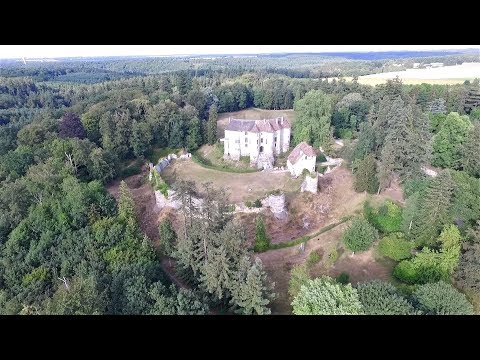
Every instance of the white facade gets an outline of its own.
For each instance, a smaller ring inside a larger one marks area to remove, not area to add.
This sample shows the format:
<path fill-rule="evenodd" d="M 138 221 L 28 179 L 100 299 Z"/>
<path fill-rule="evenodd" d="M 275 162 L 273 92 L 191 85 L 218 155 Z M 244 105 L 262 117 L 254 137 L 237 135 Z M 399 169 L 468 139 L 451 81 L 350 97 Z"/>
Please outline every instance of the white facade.
<path fill-rule="evenodd" d="M 273 160 L 273 156 L 288 151 L 290 140 L 290 125 L 287 119 L 283 118 L 258 120 L 230 119 L 226 129 L 224 138 L 220 140 L 224 142 L 224 157 L 236 160 L 243 156 L 249 156 L 252 163 L 256 161 L 261 154 Z"/>
<path fill-rule="evenodd" d="M 297 176 L 301 175 L 304 169 L 308 169 L 307 170 L 312 173 L 315 172 L 316 158 L 316 156 L 308 156 L 303 154 L 301 158 L 300 158 L 296 163 L 292 164 L 289 159 L 287 162 L 287 167 L 289 171 L 290 171 L 292 175 Z"/>
<path fill-rule="evenodd" d="M 302 174 L 303 170 L 308 170 L 311 174 L 315 173 L 316 161 L 316 155 L 315 151 L 312 146 L 309 145 L 305 142 L 300 142 L 292 151 L 288 157 L 287 162 L 287 167 L 293 176 L 298 176 Z"/>

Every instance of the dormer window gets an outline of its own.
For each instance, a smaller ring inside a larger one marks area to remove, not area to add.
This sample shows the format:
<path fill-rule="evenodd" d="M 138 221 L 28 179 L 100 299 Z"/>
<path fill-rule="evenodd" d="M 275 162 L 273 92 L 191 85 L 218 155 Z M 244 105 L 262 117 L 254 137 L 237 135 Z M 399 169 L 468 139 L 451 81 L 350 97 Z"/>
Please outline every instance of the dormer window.
<path fill-rule="evenodd" d="M 247 132 L 244 133 L 246 137 L 247 133 Z"/>

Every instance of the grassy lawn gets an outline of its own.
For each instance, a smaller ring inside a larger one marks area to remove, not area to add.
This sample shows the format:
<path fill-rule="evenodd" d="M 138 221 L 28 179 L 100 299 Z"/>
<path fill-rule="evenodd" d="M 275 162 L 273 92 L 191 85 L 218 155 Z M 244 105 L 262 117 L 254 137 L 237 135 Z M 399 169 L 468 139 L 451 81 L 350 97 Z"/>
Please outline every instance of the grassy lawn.
<path fill-rule="evenodd" d="M 248 173 L 234 173 L 213 169 L 200 165 L 191 159 L 176 160 L 162 172 L 162 177 L 171 187 L 179 179 L 184 179 L 194 181 L 198 189 L 202 188 L 199 185 L 206 182 L 211 182 L 213 187 L 226 189 L 229 194 L 229 198 L 230 202 L 251 201 L 264 197 L 268 193 L 274 190 L 280 190 L 286 192 L 298 191 L 303 178 L 292 179 L 291 175 L 285 172 L 279 173 L 274 173 L 257 171 Z"/>
<path fill-rule="evenodd" d="M 204 167 L 215 170 L 222 171 L 240 173 L 244 173 L 257 172 L 258 170 L 250 166 L 250 157 L 241 157 L 240 161 L 228 160 L 223 160 L 223 144 L 217 143 L 213 145 L 204 145 L 192 155 L 192 159 L 198 164 Z"/>

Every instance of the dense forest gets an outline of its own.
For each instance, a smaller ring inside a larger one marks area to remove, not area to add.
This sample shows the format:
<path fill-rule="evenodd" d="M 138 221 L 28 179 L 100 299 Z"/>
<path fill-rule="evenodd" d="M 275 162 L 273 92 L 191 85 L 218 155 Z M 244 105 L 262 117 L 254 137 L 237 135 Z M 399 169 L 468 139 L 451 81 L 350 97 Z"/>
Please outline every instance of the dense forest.
<path fill-rule="evenodd" d="M 318 293 L 342 297 L 346 308 L 332 309 L 330 313 L 381 313 L 382 304 L 373 304 L 375 298 L 383 297 L 402 313 L 434 313 L 435 297 L 448 296 L 462 308 L 457 313 L 472 313 L 471 305 L 458 300 L 458 289 L 472 297 L 480 296 L 480 81 L 456 85 L 404 85 L 398 79 L 374 87 L 328 76 L 356 76 L 377 71 L 388 61 L 347 60 L 333 57 L 288 56 L 284 58 L 154 59 L 141 59 L 55 63 L 0 63 L 0 314 L 202 314 L 217 313 L 270 314 L 269 304 L 275 295 L 261 262 L 246 245 L 244 232 L 230 219 L 223 192 L 206 188 L 208 206 L 185 212 L 183 231 L 176 234 L 168 220 L 159 226 L 162 249 L 158 252 L 140 228 L 129 188 L 122 182 L 118 203 L 106 190 L 105 184 L 125 174 L 126 164 L 146 158 L 156 148 L 196 150 L 203 144 L 216 142 L 216 114 L 254 107 L 265 109 L 295 109 L 298 117 L 293 128 L 294 143 L 305 141 L 328 150 L 333 136 L 347 140 L 344 154 L 354 172 L 356 191 L 380 192 L 395 180 L 401 183 L 407 198 L 399 232 L 417 248 L 416 256 L 400 261 L 393 274 L 399 281 L 416 287 L 408 299 L 390 284 L 374 283 L 353 288 L 324 279 L 302 278 L 293 303 L 294 314 L 315 313 L 308 299 Z M 165 254 L 177 260 L 179 272 L 191 289 L 178 288 L 161 269 L 159 261 Z M 192 185 L 185 181 L 177 188 L 186 209 L 191 203 Z M 436 178 L 427 177 L 422 169 L 429 164 L 441 170 Z M 358 227 L 370 231 L 367 224 L 351 224 Z"/>

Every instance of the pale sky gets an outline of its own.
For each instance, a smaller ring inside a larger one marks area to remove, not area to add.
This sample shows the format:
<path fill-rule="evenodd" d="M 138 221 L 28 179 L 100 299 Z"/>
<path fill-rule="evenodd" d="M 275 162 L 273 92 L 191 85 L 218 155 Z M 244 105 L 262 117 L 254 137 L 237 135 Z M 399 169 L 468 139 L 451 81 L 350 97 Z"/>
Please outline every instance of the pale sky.
<path fill-rule="evenodd" d="M 32 58 L 78 57 L 112 56 L 181 55 L 208 54 L 244 54 L 267 53 L 290 52 L 331 52 L 364 51 L 385 51 L 408 50 L 434 50 L 453 49 L 480 48 L 480 45 L 0 45 L 0 58 L 21 58 L 21 57 Z"/>

